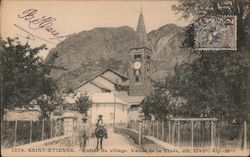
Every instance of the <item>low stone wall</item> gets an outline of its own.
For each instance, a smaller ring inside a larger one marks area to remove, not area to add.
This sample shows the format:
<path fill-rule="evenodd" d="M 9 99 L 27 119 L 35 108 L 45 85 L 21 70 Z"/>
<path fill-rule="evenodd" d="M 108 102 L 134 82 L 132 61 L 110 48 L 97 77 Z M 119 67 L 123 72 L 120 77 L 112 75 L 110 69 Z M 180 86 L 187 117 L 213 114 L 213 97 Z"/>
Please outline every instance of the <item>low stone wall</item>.
<path fill-rule="evenodd" d="M 4 116 L 4 120 L 12 121 L 19 120 L 35 121 L 39 120 L 40 113 L 39 110 L 20 110 L 22 109 L 16 110 L 7 110 L 6 108 Z"/>
<path fill-rule="evenodd" d="M 61 143 L 63 141 L 64 144 L 65 142 L 65 145 L 73 146 L 73 140 L 71 140 L 75 138 L 71 135 L 67 135 L 69 136 L 64 136 L 56 137 L 49 139 L 48 139 L 41 141 L 34 142 L 27 144 L 18 146 L 15 148 L 20 148 L 24 149 L 27 148 L 31 148 L 35 147 L 44 146 L 56 144 Z"/>
<path fill-rule="evenodd" d="M 131 137 L 136 144 L 139 144 L 139 133 L 136 131 L 131 129 L 125 128 L 114 127 L 114 132 L 116 133 L 128 135 L 130 137 Z"/>
<path fill-rule="evenodd" d="M 150 150 L 150 149 L 154 150 L 161 149 L 176 149 L 176 147 L 160 140 L 156 138 L 149 136 L 143 136 L 142 143 L 142 148 L 146 150 Z M 139 135 L 138 131 L 132 130 L 133 129 L 124 128 L 114 127 L 114 132 L 117 133 L 123 134 L 127 135 L 132 138 L 135 143 L 138 144 L 139 142 Z"/>

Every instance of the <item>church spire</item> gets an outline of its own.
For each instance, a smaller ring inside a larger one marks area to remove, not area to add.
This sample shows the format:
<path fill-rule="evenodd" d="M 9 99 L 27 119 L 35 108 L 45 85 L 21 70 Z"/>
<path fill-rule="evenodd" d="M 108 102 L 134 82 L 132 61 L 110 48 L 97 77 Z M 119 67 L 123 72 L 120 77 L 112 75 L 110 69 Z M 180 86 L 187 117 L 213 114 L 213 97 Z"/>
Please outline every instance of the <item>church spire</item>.
<path fill-rule="evenodd" d="M 149 42 L 148 42 L 146 30 L 144 20 L 142 8 L 141 9 L 141 10 L 137 26 L 136 32 L 136 36 L 134 48 L 140 48 L 145 47 L 149 48 Z"/>

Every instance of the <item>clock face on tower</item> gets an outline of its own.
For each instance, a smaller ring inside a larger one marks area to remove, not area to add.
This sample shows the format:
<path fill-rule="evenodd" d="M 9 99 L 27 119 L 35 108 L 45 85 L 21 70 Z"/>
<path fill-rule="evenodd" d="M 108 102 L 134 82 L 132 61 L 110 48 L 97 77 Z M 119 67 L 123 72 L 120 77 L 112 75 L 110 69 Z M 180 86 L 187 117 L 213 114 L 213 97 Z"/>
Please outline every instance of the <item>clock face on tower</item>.
<path fill-rule="evenodd" d="M 141 67 L 141 62 L 137 61 L 135 62 L 134 63 L 134 69 L 140 69 Z"/>

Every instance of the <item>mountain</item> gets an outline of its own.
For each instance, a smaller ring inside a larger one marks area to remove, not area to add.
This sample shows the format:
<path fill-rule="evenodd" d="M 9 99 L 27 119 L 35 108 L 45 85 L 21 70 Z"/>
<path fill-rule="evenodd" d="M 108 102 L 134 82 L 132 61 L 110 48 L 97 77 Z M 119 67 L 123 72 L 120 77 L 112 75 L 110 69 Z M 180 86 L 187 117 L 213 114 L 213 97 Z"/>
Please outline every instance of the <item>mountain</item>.
<path fill-rule="evenodd" d="M 184 39 L 185 33 L 185 28 L 179 27 L 173 24 L 169 24 L 152 31 L 148 34 L 148 37 L 151 43 L 153 52 L 153 56 L 152 58 L 154 62 L 153 66 L 154 70 L 153 69 L 154 72 L 152 77 L 156 80 L 161 79 L 174 71 L 175 64 L 179 64 L 184 61 L 184 60 L 188 62 L 192 60 L 195 56 L 191 56 L 188 50 L 183 48 L 182 47 L 182 43 Z"/>
<path fill-rule="evenodd" d="M 126 75 L 128 67 L 130 47 L 134 43 L 135 37 L 135 31 L 131 28 L 127 26 L 115 28 L 95 28 L 89 31 L 83 31 L 75 35 L 69 37 L 60 43 L 53 49 L 49 53 L 45 61 L 50 61 L 54 56 L 58 57 L 54 61 L 54 65 L 63 67 L 67 70 L 53 69 L 51 73 L 51 76 L 58 81 L 59 87 L 68 89 L 77 87 L 81 83 L 89 79 L 107 68 L 111 68 L 120 72 Z M 184 33 L 185 29 L 172 24 L 168 24 L 156 30 L 154 30 L 148 33 L 148 38 L 152 46 L 153 53 L 152 58 L 153 62 L 152 79 L 160 79 L 173 72 L 175 65 L 189 58 L 189 53 L 185 50 L 181 48 L 181 44 L 184 38 Z"/>

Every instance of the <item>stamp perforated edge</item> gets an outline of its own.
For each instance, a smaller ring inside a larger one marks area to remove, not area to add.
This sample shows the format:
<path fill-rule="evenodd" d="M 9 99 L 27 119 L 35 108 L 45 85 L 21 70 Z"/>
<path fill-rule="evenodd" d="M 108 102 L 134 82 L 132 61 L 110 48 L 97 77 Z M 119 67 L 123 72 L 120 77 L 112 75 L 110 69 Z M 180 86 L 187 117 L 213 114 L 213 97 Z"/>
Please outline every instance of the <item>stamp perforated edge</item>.
<path fill-rule="evenodd" d="M 213 15 L 207 15 L 208 18 L 208 16 L 221 17 L 234 17 L 235 22 L 236 24 L 234 26 L 234 37 L 235 47 L 227 48 L 211 48 L 213 47 L 209 48 L 201 48 L 195 47 L 196 43 L 196 39 L 195 41 L 196 38 L 194 38 L 194 49 L 200 51 L 215 51 L 226 50 L 233 51 L 237 51 L 237 45 L 238 45 L 237 41 L 238 37 L 237 38 L 237 33 L 238 29 L 237 31 L 238 24 L 237 20 L 238 20 L 236 15 L 217 15 L 219 16 Z M 196 31 L 193 32 L 196 34 Z M 205 17 L 207 16 L 202 16 Z"/>

